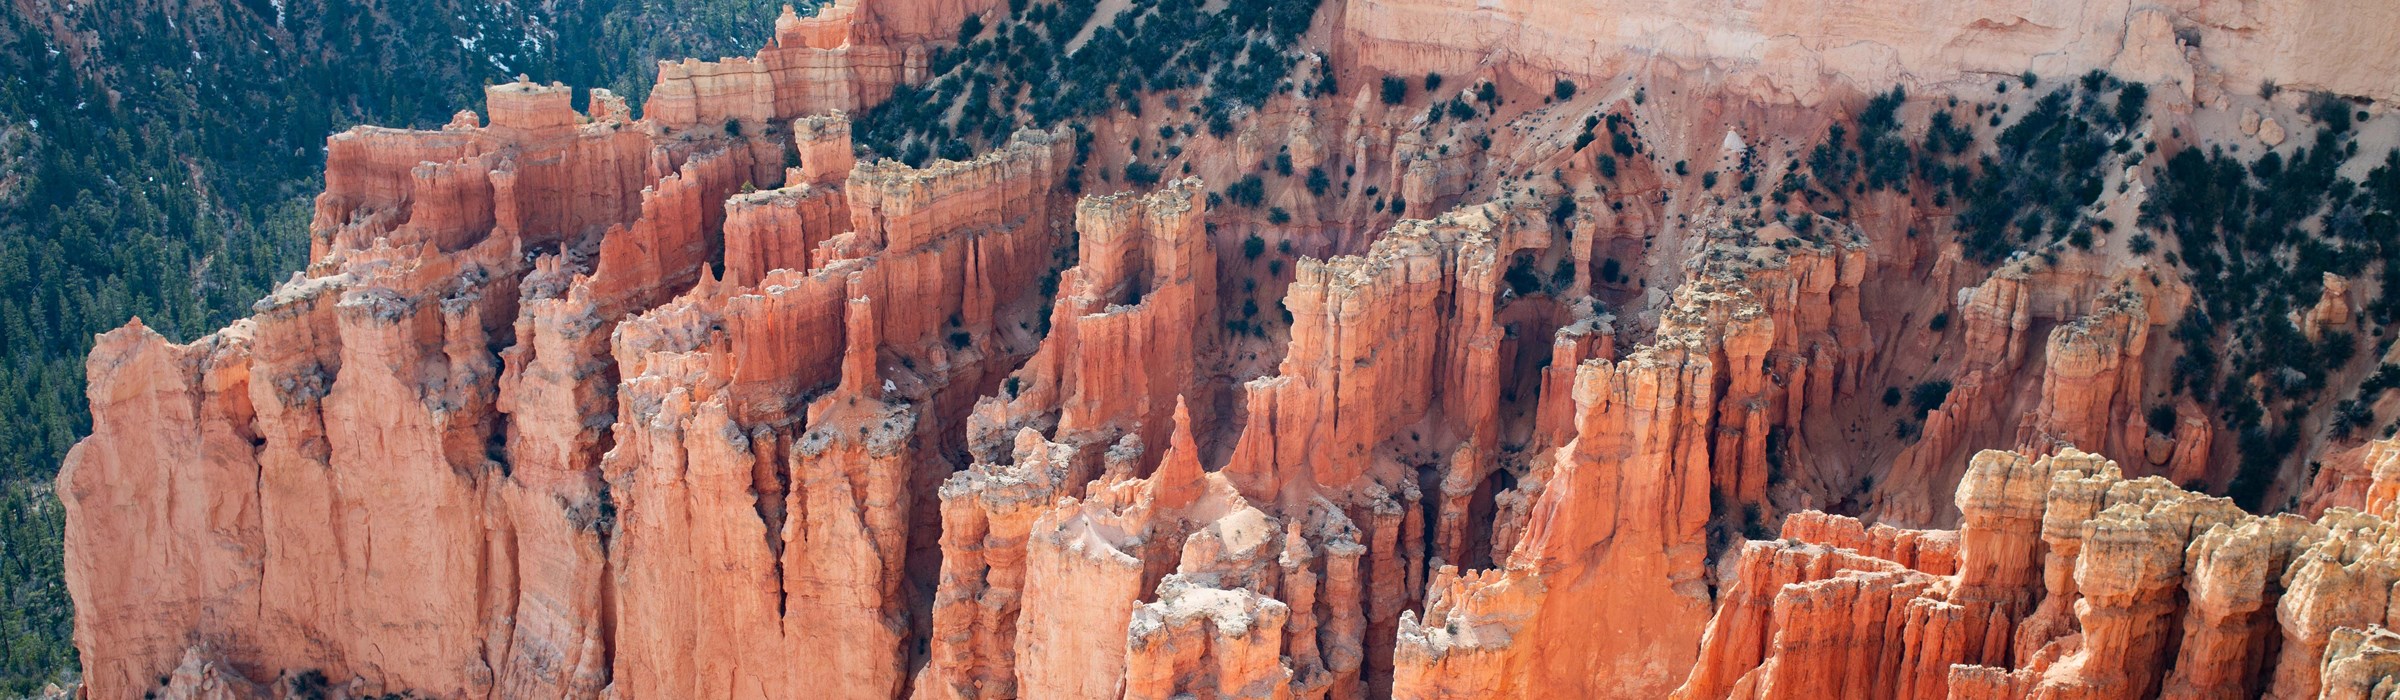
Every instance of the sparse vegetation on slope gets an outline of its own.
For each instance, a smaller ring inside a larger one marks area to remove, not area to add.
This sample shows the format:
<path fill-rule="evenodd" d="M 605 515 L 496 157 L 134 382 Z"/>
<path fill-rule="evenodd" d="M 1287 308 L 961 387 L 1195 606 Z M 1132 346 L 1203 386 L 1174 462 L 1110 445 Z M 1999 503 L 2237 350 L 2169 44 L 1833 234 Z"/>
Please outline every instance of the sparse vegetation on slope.
<path fill-rule="evenodd" d="M 2332 402 L 2337 432 L 2370 428 L 2362 407 L 2390 387 L 2370 377 L 2341 403 L 2325 401 L 2329 377 L 2360 355 L 2360 339 L 2351 333 L 2331 333 L 2312 343 L 2293 322 L 2293 312 L 2315 305 L 2325 272 L 2351 277 L 2373 273 L 2384 285 L 2366 311 L 2378 326 L 2391 323 L 2400 307 L 2400 222 L 2400 152 L 2389 152 L 2362 182 L 2350 180 L 2338 171 L 2359 156 L 2346 107 L 2326 109 L 2327 97 L 2312 100 L 2321 119 L 2312 142 L 2283 153 L 2274 149 L 2249 160 L 2215 145 L 2183 147 L 2157 168 L 2156 191 L 2142 212 L 2142 223 L 2175 243 L 2172 256 L 2187 270 L 2197 301 L 2173 332 L 2185 352 L 2175 363 L 2174 389 L 2214 408 L 2239 441 L 2240 465 L 2229 491 L 2247 508 L 2259 510 L 2265 491 L 2302 437 L 2303 419 Z M 2365 349 L 2380 356 L 2382 342 Z"/>
<path fill-rule="evenodd" d="M 1236 0 L 1213 12 L 1200 4 L 1167 0 L 1134 0 L 1114 15 L 1101 16 L 1098 0 L 1060 0 L 1056 2 L 1012 3 L 1007 17 L 973 18 L 962 29 L 959 46 L 938 52 L 926 84 L 900 87 L 890 100 L 861 118 L 857 139 L 870 153 L 917 165 L 948 151 L 968 152 L 1000 142 L 1022 126 L 1048 127 L 1118 109 L 1140 115 L 1142 95 L 1192 89 L 1198 100 L 1186 108 L 1216 136 L 1229 134 L 1233 120 L 1277 92 L 1294 89 L 1293 69 L 1302 54 L 1296 42 L 1315 16 L 1315 4 Z M 1332 77 L 1326 74 L 1297 84 L 1312 95 L 1332 92 Z"/>

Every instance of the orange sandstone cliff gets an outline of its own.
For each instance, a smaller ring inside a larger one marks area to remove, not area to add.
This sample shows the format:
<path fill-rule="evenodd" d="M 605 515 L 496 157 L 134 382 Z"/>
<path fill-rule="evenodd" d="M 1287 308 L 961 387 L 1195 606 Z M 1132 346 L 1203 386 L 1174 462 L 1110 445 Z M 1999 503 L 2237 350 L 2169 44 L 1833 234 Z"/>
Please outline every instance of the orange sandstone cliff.
<path fill-rule="evenodd" d="M 1978 262 L 1947 234 L 1959 210 L 1928 185 L 1758 206 L 1779 180 L 1805 180 L 1799 153 L 1887 83 L 2024 107 L 1987 89 L 2002 76 L 2101 69 L 2163 86 L 2142 136 L 2220 128 L 2231 96 L 2264 78 L 2360 97 L 2382 129 L 2400 54 L 2364 32 L 2397 18 L 2385 3 L 2310 0 L 2249 3 L 1787 6 L 1332 1 L 1304 39 L 1342 92 L 1277 95 L 1202 136 L 1172 95 L 1082 123 L 1017 130 L 975 156 L 910 165 L 872 156 L 872 110 L 931 72 L 966 19 L 1010 12 L 992 0 L 840 1 L 804 18 L 787 9 L 757 56 L 663 63 L 640 114 L 609 92 L 513 81 L 438 131 L 360 127 L 329 137 L 308 266 L 222 331 L 178 344 L 134 321 L 99 338 L 87 363 L 93 424 L 58 476 L 85 697 L 1143 699 L 2388 697 L 2399 684 L 2400 443 L 2339 434 L 2296 447 L 2315 470 L 2273 485 L 2291 513 L 2253 514 L 2194 489 L 2227 482 L 2237 450 L 2221 416 L 2168 390 L 2194 292 L 2169 259 L 2109 242 Z M 2311 341 L 2368 331 L 2367 281 L 2327 273 L 2289 320 Z M 2128 164 L 2095 205 L 2110 225 L 2134 226 L 2152 177 Z M 1449 97 L 1379 100 L 1379 78 L 1450 72 Z M 1128 164 L 1181 126 L 1167 178 L 1139 187 Z M 1228 187 L 1286 162 L 1327 182 L 1280 174 L 1242 205 Z M 1925 139 L 1928 104 L 1909 103 L 1898 130 Z M 2303 40 L 2360 42 L 2329 55 L 2283 50 Z"/>

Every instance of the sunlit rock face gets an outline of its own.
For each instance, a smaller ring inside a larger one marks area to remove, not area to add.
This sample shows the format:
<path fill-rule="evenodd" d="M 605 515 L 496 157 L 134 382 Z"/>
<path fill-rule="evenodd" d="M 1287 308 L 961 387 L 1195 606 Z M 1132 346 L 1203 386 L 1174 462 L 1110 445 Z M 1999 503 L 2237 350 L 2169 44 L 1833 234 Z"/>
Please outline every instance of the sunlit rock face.
<path fill-rule="evenodd" d="M 2263 479 L 2246 471 L 2262 438 L 2195 394 L 2178 363 L 2196 345 L 2178 326 L 2208 308 L 2182 259 L 2135 244 L 2172 150 L 2317 140 L 2297 93 L 2322 90 L 2361 115 L 2359 143 L 2400 140 L 2394 6 L 2361 0 L 2117 4 L 1904 2 L 1855 7 L 1338 0 L 1319 7 L 1295 71 L 1259 106 L 1217 106 L 1204 88 L 1159 81 L 1088 119 L 968 134 L 936 159 L 879 141 L 887 105 L 982 85 L 942 71 L 1001 52 L 997 30 L 962 48 L 959 29 L 1052 10 L 985 0 L 849 0 L 781 17 L 758 55 L 663 63 L 637 119 L 624 97 L 518 80 L 437 131 L 361 127 L 329 137 L 307 267 L 223 331 L 177 344 L 135 321 L 99 337 L 87 364 L 94 421 L 58 476 L 86 697 L 815 698 L 2387 698 L 2395 686 L 2400 444 L 2308 409 Z M 2081 219 L 2090 244 L 2028 241 L 2000 257 L 1972 250 L 1961 178 L 2058 84 L 2076 120 L 2106 111 L 2122 80 L 2151 85 L 2146 111 L 2107 132 Z M 2399 352 L 2376 345 L 2381 267 L 2314 273 L 2279 319 L 2308 344 L 2360 343 L 2331 381 L 2353 388 Z M 1137 1 L 1072 30 L 1122 33 L 1169 16 Z M 2343 420 L 2388 426 L 2400 405 L 2374 394 L 2345 409 Z M 2261 514 L 2212 494 L 2260 482 Z M 1965 135 L 1952 154 L 1928 150 L 1939 122 Z M 1848 150 L 1872 130 L 1894 167 Z"/>

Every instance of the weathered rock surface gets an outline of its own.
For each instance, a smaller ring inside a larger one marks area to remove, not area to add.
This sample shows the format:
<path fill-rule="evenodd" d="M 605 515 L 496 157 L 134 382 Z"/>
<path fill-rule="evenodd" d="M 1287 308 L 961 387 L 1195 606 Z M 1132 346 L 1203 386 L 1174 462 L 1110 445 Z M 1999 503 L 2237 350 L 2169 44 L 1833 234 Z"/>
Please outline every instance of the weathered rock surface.
<path fill-rule="evenodd" d="M 2292 87 L 2394 99 L 2385 5 L 2344 0 L 2266 0 L 2239 8 L 1901 3 L 1879 8 L 1563 5 L 1468 7 L 1449 0 L 1344 0 L 1305 38 L 1350 92 L 1317 101 L 1278 92 L 1229 133 L 1200 135 L 1172 102 L 1011 137 L 976 157 L 911 165 L 862 157 L 848 118 L 921 81 L 967 17 L 1011 12 L 993 0 L 839 1 L 806 18 L 787 11 L 757 56 L 663 63 L 639 120 L 620 96 L 516 81 L 435 132 L 362 127 L 329 138 L 307 269 L 221 332 L 178 345 L 136 322 L 100 337 L 87 363 L 94 423 L 59 476 L 87 697 L 716 698 L 2071 698 L 2392 697 L 2400 442 L 2327 440 L 2296 515 L 2256 516 L 2175 485 L 2219 482 L 2233 442 L 2206 408 L 2163 391 L 2190 292 L 2167 266 L 2062 248 L 1985 266 L 1937 234 L 1956 208 L 1902 190 L 1760 220 L 1694 173 L 1797 174 L 1769 153 L 1824 134 L 1863 87 L 1984 88 L 1993 76 L 2106 69 L 2155 83 L 2177 111 L 2273 77 Z M 1434 71 L 1509 89 L 1462 120 L 1375 99 L 1374 77 Z M 2369 331 L 2368 280 L 2334 276 L 2289 320 L 2311 340 Z M 1165 183 L 1128 190 L 1113 181 L 1147 134 L 1195 154 Z M 1256 205 L 1222 203 L 1231 185 L 1288 161 L 1339 185 L 1278 172 Z M 2287 47 L 2327 36 L 2353 44 L 2301 57 Z M 2136 170 L 2117 191 L 2132 211 L 2145 185 Z M 1548 92 L 1568 75 L 1586 81 L 1580 98 Z"/>
<path fill-rule="evenodd" d="M 969 15 L 989 13 L 1003 5 L 995 0 L 938 0 L 908 3 L 843 0 L 826 4 L 809 17 L 800 17 L 787 5 L 775 23 L 773 38 L 757 55 L 711 60 L 660 61 L 657 78 L 644 108 L 645 118 L 671 130 L 726 128 L 732 131 L 838 110 L 855 112 L 884 101 L 898 85 L 922 82 L 929 64 L 928 44 L 955 39 L 959 24 Z"/>
<path fill-rule="evenodd" d="M 1839 76 L 1876 89 L 1895 82 L 1913 82 L 1912 89 L 2032 71 L 2045 75 L 2078 75 L 2096 68 L 2147 82 L 2180 83 L 2187 95 L 2201 75 L 2211 84 L 2247 91 L 2264 79 L 2384 100 L 2400 98 L 2400 54 L 2387 37 L 2360 28 L 2400 20 L 2400 8 L 2363 0 L 2277 0 L 2248 4 L 2182 3 L 2160 6 L 2131 2 L 1893 3 L 1838 14 L 1812 2 L 1759 8 L 1728 0 L 1671 5 L 1619 2 L 1489 7 L 1453 0 L 1362 0 L 1342 3 L 1339 45 L 1357 63 L 1389 74 L 1462 73 L 1497 54 L 1536 73 L 1599 77 L 1629 72 L 1644 61 L 1660 59 L 1732 72 L 1736 84 L 1760 97 L 1784 96 L 1815 104 L 1829 93 L 1824 76 Z"/>
<path fill-rule="evenodd" d="M 2222 499 L 2187 492 L 2157 478 L 2123 479 L 2116 465 L 2070 448 L 2048 456 L 1988 451 L 1977 456 L 1957 494 L 1966 518 L 1958 535 L 1955 574 L 1916 550 L 1897 554 L 1881 537 L 1862 547 L 1855 535 L 1824 537 L 1821 516 L 1794 515 L 1781 540 L 1749 543 L 1743 551 L 1737 581 L 1711 624 L 1702 659 L 1677 697 L 1786 697 L 1796 693 L 1905 698 L 2203 698 L 2344 696 L 2326 684 L 2338 677 L 2341 689 L 2374 688 L 2379 678 L 2391 565 L 2381 548 L 2394 527 L 2382 517 L 2337 508 L 2315 523 L 2291 516 L 2250 517 Z"/>

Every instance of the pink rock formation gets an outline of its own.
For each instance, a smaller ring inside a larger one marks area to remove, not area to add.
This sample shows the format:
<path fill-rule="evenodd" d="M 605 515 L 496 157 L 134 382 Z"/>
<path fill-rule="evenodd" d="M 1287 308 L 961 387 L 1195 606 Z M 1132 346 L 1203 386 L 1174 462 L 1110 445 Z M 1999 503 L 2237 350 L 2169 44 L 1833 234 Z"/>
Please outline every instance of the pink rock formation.
<path fill-rule="evenodd" d="M 2157 478 L 2123 480 L 2114 465 L 2066 447 L 2054 457 L 1985 451 L 1976 458 L 1959 490 L 1959 506 L 1967 515 L 1957 541 L 1957 574 L 1926 566 L 1921 548 L 1913 565 L 1877 551 L 1889 546 L 1812 542 L 1824 518 L 1796 516 L 1781 542 L 1753 542 L 1744 549 L 1736 585 L 1712 622 L 1702 657 L 1678 698 L 1783 697 L 1793 692 L 1863 697 L 1981 698 L 2304 697 L 2316 695 L 2321 669 L 2375 655 L 2366 630 L 2386 622 L 2379 597 L 2356 592 L 2388 577 L 2388 563 L 2343 541 L 2387 537 L 2391 527 L 2380 518 L 2338 509 L 2315 524 L 2291 516 L 2253 517 L 2224 501 L 2183 491 Z M 2040 609 L 2022 617 L 2022 605 L 2039 595 Z M 1846 526 L 1830 540 L 1860 541 Z M 2346 684 L 2363 672 L 2344 669 Z M 2046 548 L 2044 564 L 2028 566 Z"/>
<path fill-rule="evenodd" d="M 768 272 L 781 269 L 808 270 L 827 260 L 812 260 L 810 256 L 830 237 L 849 230 L 849 205 L 842 186 L 856 160 L 851 151 L 848 118 L 838 115 L 797 119 L 791 123 L 793 147 L 800 164 L 784 173 L 785 187 L 739 195 L 725 202 L 724 247 L 725 281 L 736 286 L 756 286 Z"/>
<path fill-rule="evenodd" d="M 927 44 L 953 40 L 962 20 L 970 14 L 985 14 L 1003 5 L 993 0 L 940 0 L 916 3 L 841 0 L 819 7 L 813 16 L 801 18 L 787 5 L 775 23 L 773 38 L 755 57 L 736 57 L 713 61 L 661 61 L 657 78 L 644 108 L 645 118 L 673 130 L 758 128 L 763 125 L 836 110 L 856 112 L 884 101 L 898 85 L 923 82 L 928 67 Z"/>
<path fill-rule="evenodd" d="M 2366 37 L 2389 10 L 2324 0 L 2268 0 L 2253 9 L 1898 4 L 1835 14 L 1811 7 L 1465 6 L 1437 0 L 1346 0 L 1302 39 L 1311 69 L 1355 88 L 1385 73 L 1452 72 L 1465 85 L 1394 107 L 1362 88 L 1345 110 L 1279 91 L 1228 134 L 1183 133 L 1181 94 L 1051 130 L 1023 130 L 978 157 L 915 166 L 860 158 L 849 119 L 926 75 L 965 17 L 1010 13 L 992 0 L 839 1 L 804 19 L 787 10 L 757 56 L 663 64 L 638 121 L 618 96 L 515 81 L 436 132 L 359 128 L 329 138 L 307 269 L 226 329 L 180 346 L 136 323 L 100 337 L 87 364 L 94 426 L 58 476 L 87 697 L 231 697 L 415 695 L 458 698 L 1840 698 L 2386 697 L 2392 689 L 2400 443 L 2329 441 L 2299 516 L 2255 517 L 2174 483 L 2210 482 L 2229 447 L 2209 409 L 2160 391 L 2190 291 L 2165 268 L 2062 248 L 1985 268 L 1937 232 L 1956 208 L 1908 191 L 1793 198 L 1776 221 L 1757 220 L 1701 174 L 1796 175 L 1767 152 L 1821 135 L 1861 84 L 1959 91 L 1991 75 L 2109 68 L 2158 82 L 2172 115 L 2260 77 L 2384 99 L 2388 61 L 2352 50 L 2210 65 L 2306 36 Z M 1102 194 L 1146 133 L 1182 133 L 1184 172 L 1156 189 Z M 2329 276 L 2321 299 L 2293 319 L 2311 339 L 2369 328 L 2347 280 Z M 1283 160 L 1339 179 L 1340 195 L 1277 173 L 1261 207 L 1211 206 L 1224 187 Z M 1878 405 L 1874 393 L 1941 380 L 1952 388 L 1932 411 Z M 1444 122 L 1425 107 L 1483 84 L 1508 92 Z M 1568 147 L 1604 120 L 1622 145 Z M 1535 97 L 1563 76 L 1585 81 L 1580 97 Z"/>
<path fill-rule="evenodd" d="M 1718 412 L 1719 368 L 1756 368 L 1756 359 L 1711 360 L 1712 349 L 1740 358 L 1738 348 L 1770 346 L 1776 322 L 1738 275 L 1761 262 L 1743 258 L 1710 268 L 1717 275 L 1678 289 L 1675 313 L 1664 319 L 1655 340 L 1621 361 L 1591 360 L 1579 366 L 1573 395 L 1579 406 L 1577 436 L 1557 453 L 1557 462 L 1503 571 L 1460 577 L 1433 589 L 1423 619 L 1403 621 L 1403 659 L 1399 697 L 1655 697 L 1668 693 L 1691 666 L 1710 601 L 1702 565 L 1712 472 L 1709 415 Z M 1788 270 L 1781 257 L 1769 257 L 1768 270 Z M 1736 377 L 1733 391 L 1759 386 Z M 1730 249 L 1714 254 L 1718 259 L 1742 255 Z"/>
<path fill-rule="evenodd" d="M 1060 142 L 1045 135 L 944 176 L 869 178 L 885 207 L 978 211 L 967 220 L 920 222 L 904 249 L 879 237 L 833 248 L 810 273 L 811 227 L 884 223 L 876 214 L 855 220 L 842 199 L 850 149 L 845 122 L 803 119 L 792 132 L 661 141 L 615 115 L 588 122 L 568 108 L 565 88 L 518 83 L 490 88 L 490 126 L 465 117 L 439 133 L 360 129 L 330 139 L 329 188 L 319 199 L 313 268 L 259 305 L 260 316 L 192 346 L 171 346 L 136 324 L 96 352 L 97 436 L 70 461 L 59 482 L 77 524 L 77 597 L 126 611 L 87 610 L 88 692 L 109 697 L 176 668 L 190 640 L 203 640 L 238 673 L 259 680 L 314 670 L 360 694 L 400 691 L 482 697 L 787 693 L 779 672 L 798 652 L 745 643 L 742 656 L 692 657 L 695 643 L 732 643 L 724 630 L 780 634 L 782 612 L 889 643 L 825 649 L 835 655 L 798 669 L 841 674 L 863 696 L 892 696 L 902 684 L 903 577 L 920 461 L 892 447 L 915 441 L 909 409 L 882 407 L 877 354 L 926 359 L 942 317 L 976 310 L 971 334 L 991 335 L 994 285 L 1026 290 L 1050 247 L 1046 213 Z M 745 183 L 779 184 L 784 173 L 757 165 L 780 150 L 799 153 L 795 188 L 826 187 L 812 218 L 719 207 Z M 734 228 L 769 242 L 739 285 L 709 279 L 705 265 L 730 217 Z M 741 562 L 769 582 L 767 604 L 743 606 L 734 569 L 699 580 L 661 568 L 667 554 L 690 561 Z M 897 287 L 919 299 L 947 285 L 951 302 L 912 307 L 881 324 L 869 298 Z M 172 492 L 197 501 L 151 518 L 127 513 Z M 215 489 L 193 489 L 157 465 L 196 464 Z M 817 402 L 814 421 L 803 398 L 847 378 L 846 389 Z M 881 434 L 805 429 L 816 424 L 881 426 Z M 678 513 L 706 513 L 720 529 L 694 528 Z M 849 570 L 820 564 L 863 556 L 878 563 Z M 949 375 L 912 375 L 915 390 Z M 149 554 L 110 542 L 152 543 Z"/>
<path fill-rule="evenodd" d="M 2019 443 L 2037 451 L 2050 442 L 2057 442 L 2112 455 L 2142 455 L 2146 450 L 2142 410 L 2142 356 L 2146 348 L 2149 326 L 2144 299 L 2139 293 L 2125 289 L 2100 302 L 2098 311 L 2055 328 L 2048 338 L 2040 406 L 2023 418 L 2019 430 Z"/>

